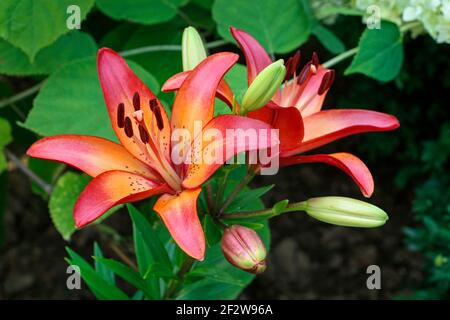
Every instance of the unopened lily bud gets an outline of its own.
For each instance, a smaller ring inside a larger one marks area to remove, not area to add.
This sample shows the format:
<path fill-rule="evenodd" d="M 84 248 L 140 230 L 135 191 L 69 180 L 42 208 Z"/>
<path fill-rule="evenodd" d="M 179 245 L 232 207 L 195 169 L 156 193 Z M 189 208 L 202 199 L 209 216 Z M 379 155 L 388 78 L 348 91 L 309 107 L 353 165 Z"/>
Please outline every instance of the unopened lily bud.
<path fill-rule="evenodd" d="M 232 265 L 245 271 L 256 274 L 262 273 L 266 268 L 265 257 L 266 259 L 266 248 L 258 235 L 254 230 L 238 225 L 233 225 L 225 230 L 222 238 L 221 245 L 222 250 L 225 257 Z"/>
<path fill-rule="evenodd" d="M 207 57 L 206 49 L 205 48 L 201 37 L 195 28 L 191 27 L 184 28 L 182 39 L 182 54 L 183 70 L 188 71 L 193 69 L 202 61 Z"/>
<path fill-rule="evenodd" d="M 308 199 L 306 202 L 306 210 L 307 214 L 316 219 L 328 223 L 343 226 L 368 228 L 377 227 L 385 224 L 388 219 L 386 212 L 374 205 L 358 200 L 350 198 L 330 196 L 328 197 L 320 197 Z"/>
<path fill-rule="evenodd" d="M 261 71 L 253 81 L 244 95 L 241 108 L 242 113 L 245 113 L 259 109 L 268 103 L 280 87 L 286 75 L 286 70 L 283 59 L 281 59 L 271 64 Z"/>

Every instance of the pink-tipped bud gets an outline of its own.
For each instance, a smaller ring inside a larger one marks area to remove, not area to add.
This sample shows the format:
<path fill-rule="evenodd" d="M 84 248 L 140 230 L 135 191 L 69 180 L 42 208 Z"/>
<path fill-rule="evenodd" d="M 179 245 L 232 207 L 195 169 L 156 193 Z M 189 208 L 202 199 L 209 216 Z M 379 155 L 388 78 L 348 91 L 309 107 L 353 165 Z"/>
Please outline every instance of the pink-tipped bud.
<path fill-rule="evenodd" d="M 225 258 L 234 266 L 250 273 L 257 274 L 264 272 L 266 268 L 265 257 L 266 259 L 266 248 L 258 235 L 254 230 L 238 225 L 233 225 L 225 230 L 222 238 L 221 247 Z"/>

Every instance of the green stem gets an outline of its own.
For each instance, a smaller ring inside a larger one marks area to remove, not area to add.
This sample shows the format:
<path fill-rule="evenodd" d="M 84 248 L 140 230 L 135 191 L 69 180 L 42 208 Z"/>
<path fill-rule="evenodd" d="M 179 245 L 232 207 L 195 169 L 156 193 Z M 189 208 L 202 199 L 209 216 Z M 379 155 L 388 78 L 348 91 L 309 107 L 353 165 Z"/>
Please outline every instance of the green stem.
<path fill-rule="evenodd" d="M 250 218 L 259 217 L 274 215 L 273 208 L 268 208 L 270 209 L 264 209 L 256 211 L 244 212 L 240 212 L 227 214 L 223 214 L 220 218 L 225 219 L 237 219 Z M 303 202 L 299 202 L 290 204 L 284 209 L 282 213 L 292 212 L 299 211 L 303 211 L 306 209 L 306 205 L 307 205 L 306 201 L 301 201 Z"/>
<path fill-rule="evenodd" d="M 214 208 L 212 212 L 213 216 L 216 216 L 219 212 L 220 206 L 222 202 L 224 193 L 225 192 L 226 184 L 230 171 L 231 170 L 226 170 L 223 177 L 220 181 L 216 195 L 216 198 Z"/>
<path fill-rule="evenodd" d="M 421 22 L 419 21 L 413 21 L 415 22 L 408 23 L 400 27 L 400 31 L 403 33 L 404 33 L 409 30 L 421 25 Z"/>
<path fill-rule="evenodd" d="M 2 108 L 12 104 L 27 97 L 32 95 L 38 91 L 43 85 L 44 81 L 41 82 L 17 94 L 7 98 L 0 100 L 0 108 Z"/>
<path fill-rule="evenodd" d="M 195 261 L 195 259 L 187 255 L 184 261 L 177 274 L 177 278 L 173 279 L 169 282 L 168 287 L 165 293 L 164 298 L 167 299 L 171 298 L 176 291 L 179 285 L 184 279 L 184 277 L 190 270 Z"/>
<path fill-rule="evenodd" d="M 346 51 L 323 63 L 323 67 L 325 68 L 329 68 L 346 59 L 352 56 L 357 53 L 358 49 L 358 47 L 356 47 Z"/>
<path fill-rule="evenodd" d="M 132 49 L 119 52 L 119 53 L 122 57 L 126 57 L 145 53 L 161 51 L 181 51 L 183 46 L 179 45 L 152 45 L 154 46 L 149 46 Z M 227 41 L 223 40 L 217 40 L 205 44 L 206 48 L 213 48 L 221 46 L 227 43 Z"/>
<path fill-rule="evenodd" d="M 221 215 L 231 203 L 235 198 L 248 184 L 251 180 L 255 177 L 257 169 L 253 169 L 255 168 L 249 167 L 247 174 L 244 178 L 236 187 L 231 193 L 223 204 L 218 214 Z"/>

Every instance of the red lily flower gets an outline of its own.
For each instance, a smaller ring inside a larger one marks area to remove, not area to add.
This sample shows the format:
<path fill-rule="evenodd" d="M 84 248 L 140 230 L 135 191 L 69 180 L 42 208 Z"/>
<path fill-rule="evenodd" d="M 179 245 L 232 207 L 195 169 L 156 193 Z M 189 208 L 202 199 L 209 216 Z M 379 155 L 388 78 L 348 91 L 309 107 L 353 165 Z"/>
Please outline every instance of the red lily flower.
<path fill-rule="evenodd" d="M 301 156 L 297 154 L 312 150 L 338 139 L 351 135 L 364 132 L 383 131 L 393 130 L 399 127 L 399 122 L 393 115 L 368 110 L 356 109 L 321 110 L 326 94 L 334 81 L 334 70 L 330 70 L 320 65 L 316 53 L 297 75 L 296 69 L 300 61 L 300 52 L 298 52 L 286 62 L 286 80 L 284 84 L 267 105 L 260 109 L 249 113 L 249 117 L 261 120 L 279 129 L 280 149 L 280 166 L 287 166 L 301 163 L 320 162 L 335 166 L 347 173 L 359 187 L 364 196 L 370 197 L 374 189 L 374 184 L 372 176 L 366 165 L 357 157 L 348 153 L 322 154 Z M 255 38 L 243 31 L 231 27 L 230 31 L 243 51 L 246 59 L 248 84 L 250 85 L 257 75 L 273 61 Z M 182 72 L 167 80 L 163 87 L 162 91 L 173 91 L 178 89 L 190 72 Z M 218 88 L 217 97 L 225 101 L 228 105 L 232 104 L 233 94 L 224 79 Z"/>
<path fill-rule="evenodd" d="M 196 205 L 201 189 L 200 185 L 210 177 L 227 159 L 217 159 L 213 162 L 203 163 L 196 162 L 175 164 L 171 157 L 171 152 L 175 146 L 171 139 L 172 132 L 182 128 L 190 133 L 194 133 L 194 121 L 203 121 L 203 131 L 212 128 L 222 133 L 227 129 L 263 129 L 270 131 L 271 127 L 264 122 L 239 116 L 227 115 L 213 118 L 214 97 L 217 87 L 223 76 L 237 60 L 238 56 L 232 53 L 221 53 L 210 56 L 195 68 L 180 88 L 173 105 L 172 116 L 169 120 L 164 109 L 158 99 L 132 71 L 121 57 L 111 49 L 103 48 L 98 52 L 98 74 L 112 126 L 121 144 L 97 137 L 78 135 L 59 135 L 41 139 L 30 147 L 27 154 L 33 157 L 62 162 L 82 170 L 94 178 L 81 194 L 74 208 L 74 219 L 78 229 L 85 226 L 98 218 L 114 205 L 141 200 L 157 194 L 161 194 L 154 207 L 176 242 L 189 255 L 200 260 L 204 259 L 205 243 L 203 231 L 197 215 Z M 245 151 L 273 147 L 278 143 L 276 138 L 267 136 L 254 141 L 234 145 L 233 155 Z M 194 140 L 192 144 L 181 145 L 182 154 L 187 155 L 191 152 L 204 152 L 206 148 L 224 148 L 230 141 L 225 139 L 213 140 L 214 144 L 203 143 L 202 149 L 195 151 L 193 147 L 200 138 L 204 140 L 201 133 Z"/>

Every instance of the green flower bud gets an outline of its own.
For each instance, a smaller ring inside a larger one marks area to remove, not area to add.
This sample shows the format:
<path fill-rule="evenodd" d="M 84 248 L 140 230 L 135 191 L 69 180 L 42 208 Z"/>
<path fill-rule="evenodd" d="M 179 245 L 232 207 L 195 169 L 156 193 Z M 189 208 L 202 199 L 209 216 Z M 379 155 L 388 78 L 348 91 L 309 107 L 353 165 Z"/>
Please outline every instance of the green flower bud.
<path fill-rule="evenodd" d="M 316 219 L 328 223 L 343 226 L 367 228 L 377 227 L 385 224 L 388 219 L 388 216 L 385 211 L 371 204 L 358 200 L 350 198 L 329 196 L 330 197 L 320 197 L 308 199 L 306 202 L 306 210 L 307 214 Z"/>
<path fill-rule="evenodd" d="M 193 69 L 202 61 L 207 57 L 206 49 L 205 48 L 201 37 L 195 28 L 191 27 L 184 28 L 182 39 L 182 54 L 183 70 L 188 71 Z"/>
<path fill-rule="evenodd" d="M 241 109 L 242 114 L 259 109 L 268 103 L 280 87 L 285 77 L 286 70 L 283 59 L 281 59 L 271 64 L 261 71 L 253 81 L 246 92 L 243 98 Z"/>

